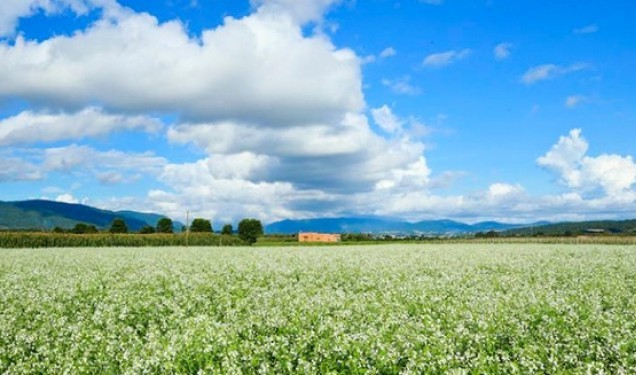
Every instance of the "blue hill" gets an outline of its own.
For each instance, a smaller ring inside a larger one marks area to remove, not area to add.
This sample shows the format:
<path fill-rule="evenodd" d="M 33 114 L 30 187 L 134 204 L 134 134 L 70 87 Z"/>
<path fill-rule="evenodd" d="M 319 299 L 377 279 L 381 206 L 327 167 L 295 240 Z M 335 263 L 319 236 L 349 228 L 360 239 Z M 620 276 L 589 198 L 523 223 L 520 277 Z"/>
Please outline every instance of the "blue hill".
<path fill-rule="evenodd" d="M 79 223 L 91 224 L 102 229 L 107 229 L 115 218 L 123 218 L 130 231 L 137 231 L 147 225 L 155 226 L 158 220 L 164 216 L 155 214 L 151 214 L 132 211 L 114 211 L 104 210 L 85 205 L 42 200 L 29 200 L 14 202 L 0 202 L 0 229 L 41 229 L 48 230 L 57 226 L 68 229 Z M 179 225 L 175 222 L 175 228 Z"/>
<path fill-rule="evenodd" d="M 500 231 L 521 227 L 525 225 L 519 225 L 494 222 L 483 222 L 472 225 L 452 220 L 429 220 L 412 223 L 393 219 L 381 218 L 323 218 L 319 219 L 285 220 L 269 224 L 265 228 L 266 233 L 275 234 L 292 234 L 302 232 L 354 233 L 374 233 L 433 234 L 449 234 L 472 233 L 491 230 Z"/>

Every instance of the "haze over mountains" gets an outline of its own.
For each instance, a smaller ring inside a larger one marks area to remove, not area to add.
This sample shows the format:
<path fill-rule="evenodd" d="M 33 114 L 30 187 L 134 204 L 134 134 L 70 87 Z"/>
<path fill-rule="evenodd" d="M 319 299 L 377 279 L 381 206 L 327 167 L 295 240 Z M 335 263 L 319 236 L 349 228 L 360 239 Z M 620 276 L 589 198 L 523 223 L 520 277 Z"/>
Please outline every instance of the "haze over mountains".
<path fill-rule="evenodd" d="M 361 233 L 415 233 L 448 234 L 471 233 L 494 230 L 499 231 L 523 227 L 528 225 L 510 224 L 495 222 L 484 222 L 473 224 L 468 224 L 451 220 L 427 220 L 413 223 L 394 219 L 378 218 L 323 218 L 321 219 L 291 220 L 284 220 L 270 224 L 265 227 L 267 233 L 273 233 L 289 234 L 303 232 Z"/>
<path fill-rule="evenodd" d="M 155 226 L 158 220 L 166 216 L 153 213 L 144 213 L 132 211 L 114 211 L 104 210 L 80 204 L 75 204 L 42 200 L 30 200 L 14 202 L 0 202 L 0 229 L 38 229 L 49 230 L 57 226 L 64 228 L 70 228 L 79 223 L 92 224 L 99 228 L 107 229 L 115 218 L 123 218 L 131 231 L 137 231 L 147 225 Z M 525 226 L 495 222 L 485 222 L 472 225 L 450 220 L 432 220 L 413 223 L 390 218 L 361 218 L 352 217 L 348 218 L 331 218 L 296 220 L 285 220 L 265 225 L 265 233 L 291 234 L 302 232 L 365 233 L 416 233 L 449 234 L 470 233 L 493 230 L 500 231 Z M 175 228 L 180 228 L 182 223 L 175 223 Z M 217 231 L 221 223 L 215 223 Z"/>

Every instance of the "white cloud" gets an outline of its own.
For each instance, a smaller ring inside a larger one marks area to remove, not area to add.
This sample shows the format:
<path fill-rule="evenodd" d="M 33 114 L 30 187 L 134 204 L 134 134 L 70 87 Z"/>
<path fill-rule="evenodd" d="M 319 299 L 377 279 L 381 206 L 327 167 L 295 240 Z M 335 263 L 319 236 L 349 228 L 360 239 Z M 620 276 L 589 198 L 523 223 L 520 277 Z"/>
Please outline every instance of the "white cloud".
<path fill-rule="evenodd" d="M 0 181 L 37 180 L 51 174 L 68 173 L 107 184 L 129 183 L 145 176 L 155 176 L 164 186 L 150 191 L 145 199 L 122 198 L 100 203 L 105 206 L 160 212 L 184 219 L 185 211 L 224 222 L 248 216 L 271 220 L 349 213 L 400 216 L 413 219 L 449 217 L 475 219 L 556 217 L 568 211 L 573 216 L 614 214 L 634 208 L 632 157 L 613 155 L 587 156 L 587 143 L 570 136 L 571 147 L 547 153 L 542 165 L 554 171 L 577 191 L 558 196 L 530 197 L 519 184 L 500 182 L 469 194 L 442 197 L 429 191 L 454 175 L 446 170 L 435 176 L 426 163 L 424 144 L 416 139 L 431 130 L 416 119 L 401 120 L 386 106 L 370 110 L 375 121 L 388 132 L 387 138 L 374 133 L 368 123 L 362 91 L 361 59 L 350 50 L 338 48 L 319 29 L 307 37 L 306 27 L 323 23 L 323 14 L 340 1 L 328 0 L 254 0 L 255 13 L 241 19 L 225 18 L 223 25 L 192 38 L 179 21 L 160 23 L 156 18 L 112 5 L 101 20 L 82 31 L 41 41 L 29 41 L 18 35 L 14 44 L 0 41 L 0 98 L 18 98 L 42 108 L 57 108 L 57 112 L 34 109 L 0 122 L 0 141 L 7 145 L 40 141 L 74 140 L 128 130 L 155 131 L 159 124 L 144 113 L 176 113 L 181 122 L 169 128 L 166 137 L 175 144 L 192 144 L 206 152 L 197 161 L 185 163 L 170 162 L 155 154 L 111 150 L 103 151 L 79 145 L 21 152 L 0 153 Z M 54 12 L 67 9 L 84 14 L 71 3 L 83 4 L 89 9 L 106 6 L 109 1 L 23 1 L 30 6 L 0 13 L 0 26 L 12 34 L 17 19 L 39 11 Z M 423 62 L 424 66 L 441 67 L 468 57 L 469 49 L 430 54 Z M 552 66 L 536 72 L 530 83 L 585 68 L 582 64 L 565 67 Z M 396 92 L 413 94 L 419 92 L 406 78 L 382 82 Z M 596 186 L 608 195 L 591 199 L 582 195 Z M 391 46 L 380 53 L 382 59 L 396 54 Z M 59 199 L 77 200 L 62 190 Z M 48 3 L 62 6 L 57 10 L 44 8 Z"/>
<path fill-rule="evenodd" d="M 393 47 L 386 47 L 380 54 L 380 58 L 386 58 L 394 56 L 398 53 L 397 52 Z"/>
<path fill-rule="evenodd" d="M 503 60 L 507 59 L 510 56 L 511 52 L 511 48 L 514 46 L 510 43 L 505 42 L 499 44 L 495 47 L 493 51 L 494 55 L 497 60 Z"/>
<path fill-rule="evenodd" d="M 378 124 L 386 133 L 393 134 L 401 131 L 403 123 L 398 117 L 394 115 L 392 111 L 386 104 L 381 107 L 371 109 L 372 116 L 376 124 Z"/>
<path fill-rule="evenodd" d="M 72 196 L 71 194 L 66 193 L 64 194 L 58 195 L 55 199 L 55 201 L 59 202 L 68 203 L 79 203 L 79 200 Z"/>
<path fill-rule="evenodd" d="M 133 153 L 116 150 L 100 151 L 91 147 L 72 144 L 72 145 L 41 150 L 31 150 L 32 167 L 42 178 L 49 177 L 53 174 L 72 174 L 76 180 L 96 181 L 103 185 L 111 185 L 135 182 L 144 175 L 154 177 L 159 175 L 167 163 L 166 159 L 156 156 L 151 153 Z"/>
<path fill-rule="evenodd" d="M 589 146 L 586 140 L 582 138 L 580 129 L 572 129 L 568 136 L 562 136 L 556 144 L 543 156 L 537 159 L 538 164 L 557 173 L 565 184 L 571 187 L 580 187 L 582 184 L 582 177 L 580 169 L 580 162 L 584 157 L 587 152 Z"/>
<path fill-rule="evenodd" d="M 446 66 L 466 58 L 471 54 L 471 49 L 464 49 L 462 50 L 453 50 L 437 53 L 431 54 L 425 57 L 422 64 L 426 67 L 430 67 L 437 68 Z"/>
<path fill-rule="evenodd" d="M 43 123 L 67 124 L 84 112 L 76 109 L 96 104 L 105 109 L 94 117 L 108 117 L 107 113 L 130 113 L 119 121 L 108 121 L 94 132 L 103 133 L 137 126 L 126 122 L 135 114 L 152 112 L 180 114 L 181 122 L 168 129 L 167 137 L 172 143 L 196 145 L 208 154 L 195 163 L 174 164 L 152 154 L 131 153 L 115 150 L 101 151 L 85 146 L 72 145 L 43 151 L 39 168 L 44 173 L 82 173 L 106 184 L 132 181 L 141 174 L 156 176 L 166 185 L 165 191 L 157 190 L 147 198 L 160 208 L 159 196 L 168 205 L 198 208 L 202 212 L 224 212 L 268 218 L 290 216 L 309 212 L 319 206 L 344 207 L 349 195 L 373 191 L 379 181 L 393 181 L 396 190 L 426 184 L 430 174 L 423 156 L 424 144 L 405 137 L 384 138 L 374 133 L 362 112 L 366 107 L 362 93 L 361 60 L 350 50 L 336 48 L 324 34 L 306 36 L 301 23 L 317 20 L 335 1 L 272 1 L 253 2 L 258 11 L 242 19 L 226 18 L 223 25 L 203 32 L 198 39 L 190 38 L 180 22 L 158 23 L 154 17 L 125 10 L 70 36 L 60 36 L 39 42 L 17 38 L 14 45 L 0 44 L 0 96 L 18 97 L 49 107 L 68 108 L 62 115 L 47 115 L 43 112 L 29 113 Z M 94 134 L 80 126 L 60 125 L 60 129 L 68 127 L 67 137 L 74 139 Z M 60 139 L 62 132 L 54 126 L 43 131 L 49 139 Z M 20 138 L 12 131 L 4 137 L 15 142 Z"/>
<path fill-rule="evenodd" d="M 108 114 L 98 108 L 90 107 L 76 113 L 54 113 L 25 111 L 15 116 L 0 120 L 0 146 L 35 143 L 40 142 L 51 142 L 63 140 L 77 140 L 82 138 L 103 136 L 117 131 L 128 130 L 141 130 L 149 132 L 157 132 L 161 127 L 161 122 L 148 116 L 129 116 Z"/>
<path fill-rule="evenodd" d="M 257 155 L 266 155 L 268 164 L 266 176 L 258 176 L 265 181 L 286 181 L 303 189 L 321 189 L 327 191 L 343 191 L 354 192 L 368 189 L 391 170 L 400 168 L 418 160 L 424 149 L 422 143 L 400 139 L 387 140 L 375 134 L 370 128 L 366 116 L 349 114 L 336 124 L 320 124 L 279 129 L 275 132 L 246 124 L 229 123 L 183 124 L 171 128 L 168 133 L 169 140 L 176 143 L 192 143 L 205 150 L 210 155 L 233 155 L 247 152 Z"/>
<path fill-rule="evenodd" d="M 392 92 L 397 94 L 410 95 L 417 95 L 421 93 L 421 89 L 418 87 L 411 84 L 410 80 L 411 80 L 410 76 L 405 76 L 400 78 L 394 79 L 383 79 L 382 82 L 383 85 L 390 88 Z"/>
<path fill-rule="evenodd" d="M 213 30 L 205 30 L 198 39 L 191 39 L 181 23 L 173 21 L 160 24 L 153 16 L 126 11 L 113 19 L 102 19 L 86 30 L 67 36 L 59 36 L 39 42 L 17 38 L 14 46 L 0 43 L 0 97 L 17 97 L 54 107 L 79 108 L 97 104 L 112 112 L 178 112 L 183 118 L 210 121 L 229 119 L 278 126 L 304 122 L 326 121 L 348 112 L 357 112 L 364 108 L 359 60 L 351 50 L 337 48 L 323 35 L 304 37 L 302 27 L 283 13 L 260 11 L 242 19 L 226 18 L 224 24 Z"/>
<path fill-rule="evenodd" d="M 565 67 L 552 64 L 545 64 L 529 68 L 523 75 L 521 78 L 521 82 L 530 85 L 543 80 L 553 79 L 559 76 L 583 70 L 589 68 L 589 65 L 585 63 L 576 63 Z"/>
<path fill-rule="evenodd" d="M 267 221 L 290 217 L 294 217 L 295 213 L 286 207 L 292 199 L 298 199 L 299 194 L 290 183 L 282 182 L 255 182 L 245 179 L 252 168 L 257 167 L 263 161 L 251 156 L 242 159 L 234 157 L 225 160 L 231 164 L 223 166 L 217 165 L 215 160 L 207 158 L 194 163 L 176 164 L 167 164 L 160 176 L 160 180 L 172 188 L 173 192 L 161 191 L 152 191 L 148 197 L 154 204 L 162 208 L 162 212 L 179 217 L 188 209 L 194 214 L 206 217 L 213 217 L 217 220 L 221 219 L 227 222 L 242 217 L 257 217 Z M 227 174 L 228 170 L 240 170 L 235 174 Z"/>
<path fill-rule="evenodd" d="M 575 34 L 591 34 L 595 33 L 599 31 L 599 28 L 597 24 L 591 24 L 583 27 L 574 29 L 573 32 Z"/>
<path fill-rule="evenodd" d="M 7 157 L 0 154 L 0 183 L 3 182 L 30 181 L 41 180 L 44 176 L 39 170 L 37 166 L 21 158 L 9 156 Z"/>
<path fill-rule="evenodd" d="M 324 14 L 329 8 L 341 2 L 343 0 L 250 0 L 253 7 L 258 8 L 258 12 L 268 15 L 274 15 L 285 14 L 291 16 L 296 23 L 303 24 L 309 22 L 314 22 L 321 21 Z"/>
<path fill-rule="evenodd" d="M 567 97 L 565 101 L 565 106 L 569 108 L 573 108 L 586 101 L 587 101 L 587 97 L 580 95 L 574 95 Z"/>
<path fill-rule="evenodd" d="M 585 192 L 593 192 L 599 188 L 609 196 L 618 195 L 628 193 L 636 181 L 636 165 L 631 156 L 623 156 L 612 154 L 602 154 L 595 157 L 587 156 L 588 142 L 582 137 L 580 129 L 574 129 L 566 136 L 562 136 L 547 154 L 541 157 L 537 161 L 539 165 L 556 173 L 562 183 L 575 190 Z"/>

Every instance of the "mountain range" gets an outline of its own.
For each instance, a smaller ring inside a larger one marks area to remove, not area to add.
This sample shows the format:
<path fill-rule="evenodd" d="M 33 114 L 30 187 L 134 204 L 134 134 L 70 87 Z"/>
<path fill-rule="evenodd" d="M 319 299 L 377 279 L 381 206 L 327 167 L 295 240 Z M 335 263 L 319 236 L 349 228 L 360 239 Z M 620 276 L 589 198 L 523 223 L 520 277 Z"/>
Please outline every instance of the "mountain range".
<path fill-rule="evenodd" d="M 356 233 L 368 233 L 435 234 L 454 234 L 484 232 L 492 230 L 501 231 L 529 226 L 531 224 L 509 224 L 491 221 L 469 224 L 451 220 L 433 220 L 421 221 L 412 223 L 400 220 L 374 217 L 375 218 L 328 218 L 297 220 L 284 220 L 270 224 L 265 227 L 265 233 L 290 234 L 302 232 Z"/>
<path fill-rule="evenodd" d="M 608 221 L 592 221 L 568 223 L 559 223 L 539 222 L 528 224 L 510 224 L 491 221 L 469 224 L 451 220 L 430 220 L 415 222 L 409 222 L 397 219 L 378 217 L 346 217 L 342 218 L 324 218 L 297 220 L 283 220 L 266 225 L 264 229 L 267 234 L 295 234 L 301 232 L 346 233 L 409 234 L 467 234 L 481 232 L 496 231 L 508 235 L 531 235 L 535 234 L 558 235 L 578 234 L 601 230 L 607 233 L 636 233 L 636 220 Z M 28 200 L 13 202 L 0 202 L 0 229 L 10 230 L 29 229 L 49 230 L 58 227 L 69 229 L 79 223 L 91 224 L 102 230 L 108 229 L 115 218 L 121 218 L 125 220 L 130 231 L 138 231 L 145 226 L 155 226 L 160 219 L 167 216 L 155 213 L 145 213 L 133 211 L 109 211 L 85 205 L 41 200 Z M 174 221 L 174 227 L 178 231 L 184 224 Z"/>
<path fill-rule="evenodd" d="M 137 231 L 148 225 L 155 227 L 158 220 L 165 217 L 164 215 L 131 211 L 114 211 L 104 210 L 85 205 L 42 200 L 29 200 L 14 202 L 0 202 L 0 229 L 39 229 L 48 230 L 58 227 L 69 229 L 79 223 L 91 224 L 100 229 L 108 229 L 115 218 L 123 218 L 130 231 Z M 174 223 L 176 228 L 180 228 L 179 223 Z"/>

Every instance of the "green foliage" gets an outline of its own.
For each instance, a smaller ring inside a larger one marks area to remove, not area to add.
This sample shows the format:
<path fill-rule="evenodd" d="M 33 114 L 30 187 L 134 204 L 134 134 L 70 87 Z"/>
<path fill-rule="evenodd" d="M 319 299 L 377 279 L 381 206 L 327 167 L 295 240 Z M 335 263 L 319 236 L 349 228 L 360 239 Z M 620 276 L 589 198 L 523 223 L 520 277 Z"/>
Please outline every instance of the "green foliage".
<path fill-rule="evenodd" d="M 577 222 L 568 222 L 544 225 L 509 230 L 504 232 L 505 235 L 535 235 L 540 232 L 542 235 L 553 236 L 565 235 L 566 236 L 595 234 L 589 231 L 603 230 L 606 235 L 614 234 L 615 235 L 633 235 L 636 231 L 636 219 L 626 220 L 614 221 L 608 220 Z"/>
<path fill-rule="evenodd" d="M 239 238 L 251 245 L 257 241 L 258 237 L 263 235 L 264 232 L 262 224 L 259 220 L 255 219 L 244 219 L 239 222 L 237 231 Z"/>
<path fill-rule="evenodd" d="M 636 277 L 636 254 L 631 246 L 571 246 L 454 244 L 363 246 L 312 248 L 244 248 L 240 250 L 219 248 L 113 249 L 104 252 L 92 249 L 38 250 L 4 250 L 0 259 L 0 374 L 91 373 L 136 373 L 161 374 L 231 373 L 312 374 L 332 373 L 423 374 L 629 374 L 636 368 L 636 338 L 634 284 Z M 163 234 L 141 236 L 105 235 L 91 237 L 136 238 L 175 237 Z M 80 238 L 91 236 L 59 235 Z"/>
<path fill-rule="evenodd" d="M 157 223 L 157 227 L 156 231 L 159 233 L 173 233 L 174 231 L 174 227 L 173 222 L 171 219 L 167 218 L 161 218 Z"/>
<path fill-rule="evenodd" d="M 221 234 L 226 235 L 233 235 L 233 228 L 231 224 L 226 224 L 222 227 Z"/>
<path fill-rule="evenodd" d="M 110 227 L 109 232 L 112 233 L 120 233 L 118 234 L 128 233 L 128 228 L 125 221 L 120 218 L 116 218 L 118 219 L 114 219 Z"/>
<path fill-rule="evenodd" d="M 141 234 L 151 234 L 156 233 L 156 231 L 154 227 L 149 225 L 142 227 L 141 230 L 138 232 Z"/>
<path fill-rule="evenodd" d="M 495 238 L 500 236 L 501 235 L 497 232 L 493 230 L 492 230 L 485 233 L 483 232 L 478 232 L 475 234 L 475 238 Z"/>
<path fill-rule="evenodd" d="M 209 233 L 213 231 L 212 228 L 211 223 L 209 220 L 201 218 L 195 218 L 192 222 L 191 226 L 190 227 L 190 231 L 196 233 Z"/>
<path fill-rule="evenodd" d="M 342 242 L 362 242 L 373 241 L 374 239 L 372 235 L 371 234 L 359 233 L 350 233 L 346 234 L 343 234 L 341 238 Z"/>
<path fill-rule="evenodd" d="M 97 228 L 93 225 L 92 224 L 78 223 L 71 230 L 72 233 L 79 234 L 92 234 L 97 233 L 99 232 Z"/>

